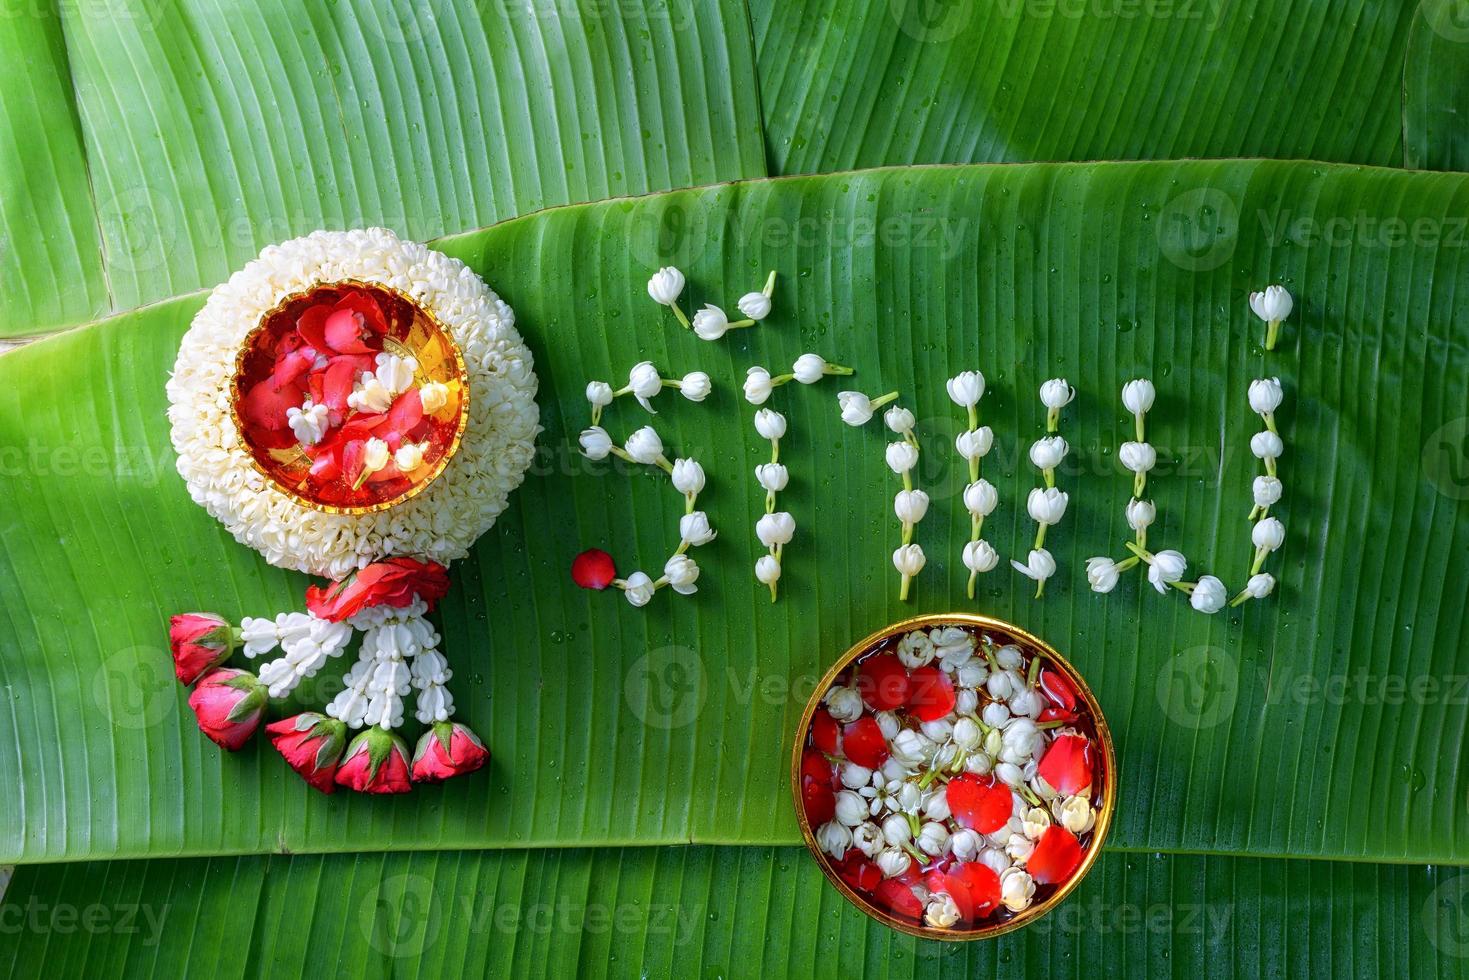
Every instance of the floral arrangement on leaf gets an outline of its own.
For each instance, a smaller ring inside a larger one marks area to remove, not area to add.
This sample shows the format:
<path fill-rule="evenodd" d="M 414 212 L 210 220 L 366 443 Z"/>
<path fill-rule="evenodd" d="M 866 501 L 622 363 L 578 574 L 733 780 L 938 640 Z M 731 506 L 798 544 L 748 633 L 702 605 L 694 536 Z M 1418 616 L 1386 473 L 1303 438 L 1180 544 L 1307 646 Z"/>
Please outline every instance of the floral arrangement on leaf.
<path fill-rule="evenodd" d="M 1011 643 L 998 644 L 987 633 L 956 625 L 896 633 L 841 671 L 813 713 L 800 756 L 797 792 L 807 831 L 830 871 L 861 897 L 907 922 L 938 930 L 976 929 L 1015 918 L 1084 872 L 1086 856 L 1099 846 L 1106 824 L 1100 802 L 1103 762 L 1097 723 L 1066 671 Z"/>
<path fill-rule="evenodd" d="M 211 612 L 174 616 L 169 631 L 175 667 L 203 732 L 226 750 L 243 748 L 264 722 L 270 702 L 284 699 L 357 642 L 357 659 L 342 675 L 342 689 L 321 712 L 306 712 L 266 725 L 274 746 L 312 786 L 329 793 L 339 785 L 370 793 L 393 793 L 481 768 L 490 756 L 482 741 L 454 717 L 450 668 L 429 615 L 451 586 L 447 567 L 492 526 L 530 464 L 539 425 L 532 357 L 514 328 L 514 313 L 464 263 L 380 229 L 316 233 L 268 248 L 212 293 L 184 336 L 167 389 L 172 440 L 189 494 L 239 540 L 278 566 L 329 580 L 306 589 L 306 611 L 241 619 L 238 626 Z M 424 731 L 411 755 L 400 734 L 409 697 Z M 255 673 L 229 663 L 233 656 L 261 660 Z"/>

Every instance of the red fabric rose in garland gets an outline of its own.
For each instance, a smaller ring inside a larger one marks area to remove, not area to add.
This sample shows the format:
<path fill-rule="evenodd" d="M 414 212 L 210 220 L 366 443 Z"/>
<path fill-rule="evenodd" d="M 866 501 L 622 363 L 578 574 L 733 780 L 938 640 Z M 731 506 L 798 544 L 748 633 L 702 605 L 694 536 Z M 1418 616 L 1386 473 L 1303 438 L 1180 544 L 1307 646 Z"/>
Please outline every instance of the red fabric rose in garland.
<path fill-rule="evenodd" d="M 215 613 L 188 613 L 171 617 L 169 637 L 177 678 L 185 685 L 191 684 L 206 672 L 227 660 L 234 650 L 238 641 L 237 630 Z"/>
<path fill-rule="evenodd" d="M 405 793 L 411 791 L 410 766 L 406 745 L 403 740 L 386 729 L 375 727 L 363 732 L 354 738 L 337 770 L 335 780 L 338 784 L 362 792 L 377 794 L 390 794 Z"/>
<path fill-rule="evenodd" d="M 488 762 L 491 754 L 483 742 L 467 726 L 454 722 L 440 722 L 435 724 L 420 738 L 415 751 L 412 767 L 412 779 L 416 782 L 440 782 L 449 778 L 477 770 Z"/>
<path fill-rule="evenodd" d="M 206 673 L 190 696 L 189 703 L 204 734 L 221 747 L 231 751 L 238 750 L 255 734 L 263 717 L 268 697 L 266 689 L 251 672 L 230 668 L 217 668 Z"/>
<path fill-rule="evenodd" d="M 266 729 L 274 746 L 283 756 L 287 762 L 309 785 L 326 794 L 335 793 L 338 764 L 346 743 L 346 727 L 343 722 L 314 712 L 307 712 L 268 725 Z"/>
<path fill-rule="evenodd" d="M 365 609 L 381 605 L 387 605 L 400 608 L 410 605 L 415 594 L 426 603 L 430 611 L 449 589 L 447 569 L 439 563 L 406 557 L 394 557 L 370 564 L 355 574 L 324 589 L 316 586 L 307 589 L 306 606 L 317 617 L 334 622 L 340 622 Z"/>

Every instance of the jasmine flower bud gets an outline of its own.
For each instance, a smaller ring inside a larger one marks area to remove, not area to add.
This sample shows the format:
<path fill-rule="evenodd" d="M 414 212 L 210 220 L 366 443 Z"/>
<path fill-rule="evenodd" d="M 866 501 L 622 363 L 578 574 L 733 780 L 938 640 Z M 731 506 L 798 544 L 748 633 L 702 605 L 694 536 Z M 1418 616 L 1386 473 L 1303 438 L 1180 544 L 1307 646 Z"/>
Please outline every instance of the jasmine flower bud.
<path fill-rule="evenodd" d="M 1126 516 L 1129 526 L 1135 531 L 1139 532 L 1144 531 L 1154 523 L 1156 516 L 1155 506 L 1152 501 L 1141 500 L 1132 498 L 1126 508 Z"/>
<path fill-rule="evenodd" d="M 982 709 L 981 718 L 985 724 L 991 728 L 1001 728 L 1009 722 L 1011 717 L 1007 703 L 1003 700 L 997 700 L 988 704 Z M 997 687 L 1007 692 L 999 696 L 1007 700 L 1014 691 L 1007 673 L 1001 673 L 991 677 L 988 689 L 993 696 Z"/>
<path fill-rule="evenodd" d="M 886 457 L 887 464 L 893 472 L 900 475 L 911 471 L 917 463 L 919 454 L 918 449 L 907 441 L 898 441 L 887 444 Z"/>
<path fill-rule="evenodd" d="M 1009 708 L 1014 716 L 1033 718 L 1037 717 L 1045 707 L 1043 697 L 1037 689 L 1027 688 L 1014 695 L 1009 704 Z"/>
<path fill-rule="evenodd" d="M 880 711 L 874 716 L 886 740 L 891 741 L 896 738 L 902 726 L 900 720 L 893 711 Z"/>
<path fill-rule="evenodd" d="M 679 522 L 681 541 L 693 546 L 701 546 L 714 540 L 717 534 L 712 528 L 705 512 L 701 511 L 693 511 L 683 516 Z"/>
<path fill-rule="evenodd" d="M 1249 293 L 1250 307 L 1257 317 L 1266 322 L 1278 322 L 1287 318 L 1293 310 L 1293 298 L 1285 288 L 1279 285 L 1270 285 L 1264 291 Z"/>
<path fill-rule="evenodd" d="M 764 319 L 770 313 L 772 306 L 771 298 L 759 291 L 744 294 L 737 302 L 737 307 L 744 316 L 752 320 L 759 321 Z"/>
<path fill-rule="evenodd" d="M 898 547 L 893 554 L 893 564 L 899 573 L 909 577 L 916 576 L 923 568 L 926 562 L 926 557 L 921 547 L 914 543 Z"/>
<path fill-rule="evenodd" d="M 673 590 L 682 595 L 690 595 L 697 592 L 696 582 L 700 573 L 700 569 L 694 560 L 686 555 L 679 555 L 671 556 L 665 565 L 664 575 Z"/>
<path fill-rule="evenodd" d="M 1144 474 L 1150 471 L 1155 467 L 1157 459 L 1155 449 L 1150 444 L 1143 442 L 1128 441 L 1123 443 L 1119 450 L 1119 458 L 1125 468 L 1134 473 Z"/>
<path fill-rule="evenodd" d="M 687 400 L 697 403 L 706 399 L 712 390 L 712 383 L 708 374 L 701 371 L 693 371 L 685 375 L 679 383 L 679 389 L 681 393 Z"/>
<path fill-rule="evenodd" d="M 652 579 L 640 570 L 628 576 L 624 585 L 624 593 L 629 603 L 635 607 L 641 607 L 647 605 L 654 595 L 655 587 Z"/>
<path fill-rule="evenodd" d="M 952 896 L 946 892 L 934 892 L 929 894 L 925 908 L 924 918 L 925 924 L 932 928 L 939 929 L 949 929 L 959 921 L 960 913 L 957 904 Z"/>
<path fill-rule="evenodd" d="M 884 416 L 884 422 L 891 431 L 900 435 L 911 433 L 915 424 L 915 417 L 909 409 L 895 405 L 887 410 Z"/>
<path fill-rule="evenodd" d="M 729 322 L 725 313 L 718 307 L 711 304 L 707 304 L 695 313 L 692 322 L 692 329 L 699 338 L 708 341 L 715 341 L 721 338 L 729 329 Z"/>
<path fill-rule="evenodd" d="M 1150 411 L 1155 401 L 1156 393 L 1153 383 L 1147 379 L 1136 379 L 1127 382 L 1123 387 L 1121 395 L 1123 404 L 1127 411 L 1135 416 L 1143 415 Z"/>
<path fill-rule="evenodd" d="M 958 454 L 966 460 L 974 460 L 981 459 L 988 454 L 993 444 L 993 430 L 988 426 L 983 426 L 977 429 L 961 432 L 956 438 L 955 444 Z"/>
<path fill-rule="evenodd" d="M 1149 564 L 1148 577 L 1149 581 L 1159 593 L 1166 594 L 1168 585 L 1180 581 L 1187 567 L 1187 559 L 1180 553 L 1173 550 L 1165 550 L 1154 553 L 1152 560 Z"/>
<path fill-rule="evenodd" d="M 986 385 L 984 376 L 978 371 L 965 371 L 947 381 L 946 386 L 950 399 L 958 406 L 967 408 L 976 405 L 983 396 Z"/>
<path fill-rule="evenodd" d="M 920 721 L 919 729 L 925 737 L 936 743 L 941 744 L 950 741 L 953 731 L 953 723 L 946 718 L 942 718 L 931 721 Z"/>
<path fill-rule="evenodd" d="M 861 824 L 852 830 L 853 846 L 857 847 L 862 853 L 870 859 L 885 845 L 885 841 L 880 830 L 876 824 L 869 821 Z"/>
<path fill-rule="evenodd" d="M 758 365 L 747 368 L 747 376 L 743 385 L 743 389 L 746 400 L 753 405 L 763 405 L 771 395 L 773 388 L 771 374 L 764 368 Z"/>
<path fill-rule="evenodd" d="M 583 453 L 592 460 L 601 460 L 606 458 L 610 452 L 612 444 L 609 434 L 600 426 L 592 426 L 582 431 L 579 438 L 580 443 Z"/>
<path fill-rule="evenodd" d="M 1057 566 L 1055 560 L 1047 549 L 1033 549 L 1028 553 L 1027 560 L 1024 564 L 1012 559 L 1011 565 L 1019 572 L 1027 577 L 1040 583 L 1045 581 L 1054 575 Z"/>
<path fill-rule="evenodd" d="M 1073 834 L 1080 835 L 1086 833 L 1094 827 L 1096 820 L 1096 815 L 1087 798 L 1073 795 L 1065 799 L 1059 807 L 1059 823 Z"/>
<path fill-rule="evenodd" d="M 795 529 L 794 518 L 787 512 L 776 512 L 761 516 L 757 522 L 756 533 L 762 544 L 768 548 L 789 543 L 793 537 Z"/>
<path fill-rule="evenodd" d="M 1034 850 L 1036 843 L 1022 833 L 1010 834 L 1004 848 L 1006 855 L 1018 863 L 1022 863 L 1028 859 Z"/>
<path fill-rule="evenodd" d="M 1269 507 L 1281 500 L 1283 485 L 1277 477 L 1262 475 L 1255 478 L 1253 482 L 1253 496 L 1255 505 L 1259 507 Z"/>
<path fill-rule="evenodd" d="M 1279 435 L 1266 429 L 1252 436 L 1250 444 L 1252 453 L 1261 460 L 1275 460 L 1283 453 L 1283 443 Z"/>
<path fill-rule="evenodd" d="M 787 421 L 783 414 L 769 409 L 759 409 L 755 415 L 755 427 L 759 435 L 770 440 L 777 440 L 785 436 L 787 429 Z"/>
<path fill-rule="evenodd" d="M 978 725 L 970 718 L 961 717 L 954 723 L 952 737 L 954 741 L 959 747 L 967 752 L 972 751 L 978 747 L 982 736 Z"/>
<path fill-rule="evenodd" d="M 1017 670 L 1023 662 L 1023 656 L 1019 648 L 1012 644 L 1005 644 L 996 650 L 994 656 L 999 666 L 1007 670 Z"/>
<path fill-rule="evenodd" d="M 950 835 L 948 831 L 940 822 L 929 822 L 922 825 L 921 829 L 916 841 L 918 848 L 924 852 L 935 857 L 941 856 L 948 852 L 950 841 Z"/>
<path fill-rule="evenodd" d="M 774 556 L 766 554 L 757 559 L 755 570 L 756 577 L 759 582 L 766 585 L 770 585 L 778 582 L 781 576 L 781 567 L 779 562 Z"/>
<path fill-rule="evenodd" d="M 1017 765 L 1011 763 L 1001 762 L 994 767 L 994 774 L 997 779 L 1014 789 L 1024 785 L 1025 781 L 1023 773 Z M 998 835 L 991 835 L 991 839 L 995 839 Z"/>
<path fill-rule="evenodd" d="M 329 408 L 323 404 L 313 404 L 308 398 L 301 406 L 288 408 L 286 413 L 289 427 L 299 443 L 304 446 L 313 446 L 322 440 L 329 423 Z"/>
<path fill-rule="evenodd" d="M 1032 488 L 1027 499 L 1027 508 L 1030 516 L 1038 525 L 1052 526 L 1059 523 L 1064 516 L 1069 499 L 1068 494 L 1055 488 Z"/>
<path fill-rule="evenodd" d="M 662 381 L 658 372 L 651 362 L 645 361 L 637 364 L 630 370 L 628 387 L 643 407 L 650 412 L 654 411 L 649 400 L 661 391 Z"/>
<path fill-rule="evenodd" d="M 962 560 L 967 569 L 976 573 L 983 573 L 993 570 L 998 564 L 999 556 L 993 547 L 986 541 L 981 539 L 967 543 L 963 551 Z"/>
<path fill-rule="evenodd" d="M 674 460 L 672 474 L 672 481 L 676 490 L 687 495 L 696 495 L 704 489 L 706 480 L 704 471 L 699 463 L 693 459 L 681 458 Z"/>
<path fill-rule="evenodd" d="M 400 473 L 407 474 L 411 473 L 423 465 L 427 443 L 403 442 L 393 456 L 393 461 Z"/>
<path fill-rule="evenodd" d="M 929 504 L 929 495 L 920 489 L 899 491 L 896 495 L 894 505 L 895 514 L 900 522 L 911 524 L 915 524 L 921 521 L 926 514 Z"/>
<path fill-rule="evenodd" d="M 916 669 L 930 663 L 936 655 L 935 647 L 927 634 L 919 629 L 906 634 L 899 642 L 897 655 L 901 663 L 910 669 Z"/>
<path fill-rule="evenodd" d="M 848 847 L 852 846 L 852 834 L 850 829 L 834 819 L 822 825 L 814 835 L 821 850 L 829 854 L 836 860 L 842 860 Z"/>
<path fill-rule="evenodd" d="M 387 443 L 382 439 L 374 437 L 366 440 L 363 462 L 362 475 L 366 476 L 381 470 L 387 465 L 390 455 Z"/>
<path fill-rule="evenodd" d="M 930 794 L 923 805 L 923 814 L 927 819 L 937 821 L 948 821 L 952 815 L 947 801 L 946 788 L 945 784 L 939 783 L 936 788 Z M 949 748 L 957 748 L 952 744 Z"/>
<path fill-rule="evenodd" d="M 1065 439 L 1059 436 L 1046 436 L 1033 443 L 1029 451 L 1029 457 L 1033 465 L 1042 470 L 1053 469 L 1059 465 L 1069 451 L 1069 447 Z"/>
<path fill-rule="evenodd" d="M 1274 517 L 1267 517 L 1255 523 L 1252 530 L 1252 541 L 1256 547 L 1267 552 L 1272 552 L 1278 549 L 1284 542 L 1285 530 L 1282 523 Z"/>
<path fill-rule="evenodd" d="M 1040 398 L 1043 404 L 1050 410 L 1056 410 L 1070 403 L 1075 397 L 1075 391 L 1065 379 L 1058 378 L 1046 381 L 1040 388 Z"/>
<path fill-rule="evenodd" d="M 847 723 L 857 720 L 863 713 L 863 703 L 859 692 L 853 688 L 838 686 L 829 690 L 824 699 L 828 712 L 839 723 Z"/>
<path fill-rule="evenodd" d="M 932 751 L 932 744 L 919 733 L 910 729 L 901 729 L 890 741 L 890 755 L 904 766 L 913 767 L 925 760 Z"/>
<path fill-rule="evenodd" d="M 971 829 L 961 829 L 954 832 L 950 838 L 950 848 L 956 862 L 966 862 L 974 860 L 983 848 L 984 844 L 983 838 L 975 831 Z"/>
<path fill-rule="evenodd" d="M 439 382 L 432 382 L 419 388 L 419 392 L 421 404 L 426 415 L 432 415 L 438 412 L 447 404 L 448 396 L 447 386 Z"/>
<path fill-rule="evenodd" d="M 820 380 L 825 374 L 827 363 L 821 356 L 814 353 L 807 353 L 800 356 L 795 362 L 793 369 L 793 375 L 800 384 L 813 384 Z"/>
<path fill-rule="evenodd" d="M 838 393 L 838 399 L 842 420 L 853 427 L 864 425 L 871 419 L 873 412 L 871 401 L 867 396 L 859 392 L 851 391 L 846 391 Z"/>
<path fill-rule="evenodd" d="M 982 660 L 976 658 L 968 661 L 959 666 L 956 672 L 955 681 L 959 686 L 968 688 L 976 687 L 985 682 L 988 676 L 988 669 Z"/>
<path fill-rule="evenodd" d="M 998 502 L 998 495 L 996 490 L 990 482 L 983 478 L 967 485 L 963 493 L 963 501 L 966 508 L 972 515 L 982 518 L 989 516 L 994 510 Z"/>
<path fill-rule="evenodd" d="M 994 871 L 997 875 L 1001 875 L 1011 868 L 1011 863 L 1002 850 L 996 848 L 988 847 L 979 852 L 978 860 Z"/>
<path fill-rule="evenodd" d="M 677 302 L 685 286 L 685 277 L 677 268 L 671 266 L 661 268 L 650 278 L 647 288 L 651 298 L 660 305 L 671 306 Z"/>
<path fill-rule="evenodd" d="M 1274 412 L 1279 406 L 1283 399 L 1283 392 L 1278 377 L 1268 379 L 1258 379 L 1251 382 L 1248 391 L 1248 398 L 1251 409 L 1262 415 Z"/>
<path fill-rule="evenodd" d="M 911 828 L 905 817 L 900 813 L 893 813 L 884 820 L 881 826 L 884 839 L 889 845 L 898 847 L 911 839 Z"/>
<path fill-rule="evenodd" d="M 835 818 L 841 823 L 849 827 L 855 827 L 865 822 L 868 815 L 868 804 L 866 800 L 855 792 L 849 789 L 844 789 L 836 794 L 835 801 Z"/>
<path fill-rule="evenodd" d="M 841 766 L 839 776 L 843 786 L 850 790 L 858 790 L 870 784 L 873 773 L 871 769 L 848 761 Z M 867 803 L 862 799 L 863 812 L 866 813 Z"/>
<path fill-rule="evenodd" d="M 911 859 L 905 851 L 897 847 L 887 847 L 880 851 L 875 859 L 875 863 L 886 878 L 894 878 L 906 872 L 911 864 Z"/>
<path fill-rule="evenodd" d="M 586 385 L 586 396 L 588 401 L 593 408 L 601 408 L 611 404 L 614 399 L 614 390 L 610 384 L 600 381 L 592 381 Z"/>
<path fill-rule="evenodd" d="M 784 490 L 788 484 L 788 470 L 784 464 L 776 463 L 766 463 L 755 466 L 755 475 L 762 488 L 770 492 L 778 492 Z"/>
<path fill-rule="evenodd" d="M 1195 610 L 1207 614 L 1212 614 L 1222 609 L 1226 604 L 1228 598 L 1225 585 L 1221 580 L 1214 576 L 1206 575 L 1200 578 L 1190 596 L 1190 604 Z"/>
<path fill-rule="evenodd" d="M 1100 556 L 1088 559 L 1086 571 L 1089 585 L 1094 592 L 1103 594 L 1108 593 L 1114 589 L 1119 580 L 1120 574 L 1116 564 L 1110 557 Z"/>
<path fill-rule="evenodd" d="M 1269 573 L 1259 573 L 1252 576 L 1248 581 L 1244 590 L 1251 598 L 1260 599 L 1264 598 L 1272 593 L 1276 583 L 1275 578 Z"/>
<path fill-rule="evenodd" d="M 644 464 L 656 464 L 663 456 L 663 444 L 660 437 L 651 426 L 644 426 L 635 431 L 628 439 L 624 448 L 628 455 L 633 461 Z"/>

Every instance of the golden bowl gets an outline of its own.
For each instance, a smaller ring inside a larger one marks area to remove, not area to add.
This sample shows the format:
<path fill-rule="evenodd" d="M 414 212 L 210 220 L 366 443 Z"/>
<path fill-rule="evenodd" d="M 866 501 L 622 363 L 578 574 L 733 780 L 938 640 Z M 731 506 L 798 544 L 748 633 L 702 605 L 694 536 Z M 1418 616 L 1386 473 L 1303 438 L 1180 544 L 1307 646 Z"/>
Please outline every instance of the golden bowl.
<path fill-rule="evenodd" d="M 378 282 L 347 279 L 313 285 L 309 289 L 286 296 L 264 315 L 247 336 L 237 355 L 230 393 L 231 417 L 256 469 L 278 489 L 303 506 L 330 514 L 365 514 L 387 510 L 421 493 L 441 474 L 460 447 L 469 418 L 469 377 L 462 354 L 447 328 L 412 296 Z M 441 383 L 448 394 L 443 406 L 423 419 L 425 451 L 422 464 L 410 472 L 379 483 L 367 482 L 356 485 L 343 474 L 334 479 L 318 479 L 311 474 L 312 458 L 289 434 L 249 424 L 240 406 L 246 395 L 272 373 L 283 337 L 295 331 L 302 313 L 311 308 L 365 295 L 380 309 L 386 326 L 380 340 L 381 352 L 413 356 L 418 363 L 413 386 Z"/>
<path fill-rule="evenodd" d="M 848 649 L 827 672 L 806 706 L 796 732 L 791 761 L 791 789 L 798 822 L 807 847 L 832 885 L 851 903 L 872 918 L 903 933 L 927 939 L 954 942 L 993 938 L 1023 927 L 1049 913 L 1077 887 L 1100 855 L 1116 806 L 1116 764 L 1112 737 L 1099 705 L 1079 673 L 1051 645 L 1015 625 L 989 617 L 965 613 L 928 614 L 898 622 L 869 635 Z M 1097 781 L 1101 784 L 1096 820 L 1080 862 L 1070 877 L 1034 904 L 1015 914 L 1002 909 L 1007 918 L 983 920 L 977 925 L 942 930 L 896 916 L 874 900 L 858 892 L 839 876 L 816 840 L 806 814 L 801 792 L 803 755 L 814 716 L 826 692 L 855 661 L 898 636 L 916 630 L 943 626 L 967 627 L 991 636 L 998 645 L 1013 644 L 1021 649 L 1027 662 L 1036 657 L 1059 671 L 1075 691 L 1079 705 L 1084 704 L 1099 748 Z"/>

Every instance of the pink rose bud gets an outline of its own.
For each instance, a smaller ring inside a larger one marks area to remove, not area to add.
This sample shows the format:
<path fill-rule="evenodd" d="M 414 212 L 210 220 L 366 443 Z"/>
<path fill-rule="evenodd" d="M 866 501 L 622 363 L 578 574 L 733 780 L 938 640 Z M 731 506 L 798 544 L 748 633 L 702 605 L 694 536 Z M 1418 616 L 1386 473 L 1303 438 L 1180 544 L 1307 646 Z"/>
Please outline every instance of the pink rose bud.
<path fill-rule="evenodd" d="M 215 668 L 204 675 L 190 696 L 189 703 L 197 717 L 200 728 L 215 743 L 230 751 L 238 750 L 254 735 L 261 722 L 268 699 L 267 690 L 251 672 L 233 668 Z"/>
<path fill-rule="evenodd" d="M 487 748 L 472 731 L 462 724 L 453 722 L 438 722 L 420 738 L 414 755 L 412 777 L 416 782 L 439 782 L 455 776 L 472 772 L 484 766 L 491 756 Z"/>
<path fill-rule="evenodd" d="M 221 617 L 212 613 L 187 613 L 173 616 L 170 620 L 169 639 L 177 676 L 181 683 L 189 686 L 208 670 L 221 664 L 232 654 L 239 641 L 239 632 Z"/>
<path fill-rule="evenodd" d="M 346 725 L 341 721 L 313 712 L 306 712 L 296 716 L 275 722 L 265 727 L 273 744 L 292 768 L 313 787 L 326 794 L 335 793 L 338 764 L 346 744 Z"/>
<path fill-rule="evenodd" d="M 381 794 L 406 793 L 412 789 L 406 743 L 389 730 L 375 726 L 356 736 L 349 746 L 337 770 L 335 780 L 338 784 L 362 792 Z"/>

